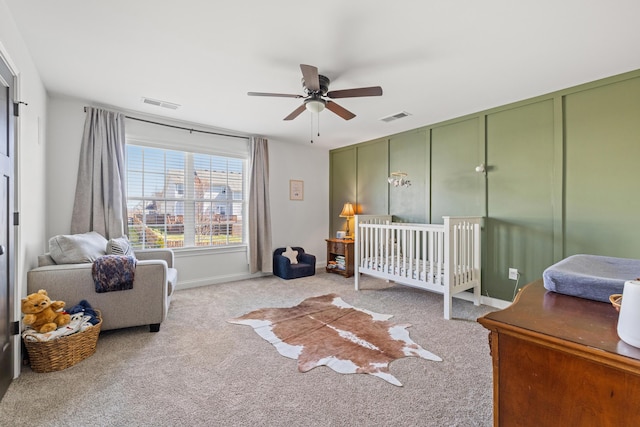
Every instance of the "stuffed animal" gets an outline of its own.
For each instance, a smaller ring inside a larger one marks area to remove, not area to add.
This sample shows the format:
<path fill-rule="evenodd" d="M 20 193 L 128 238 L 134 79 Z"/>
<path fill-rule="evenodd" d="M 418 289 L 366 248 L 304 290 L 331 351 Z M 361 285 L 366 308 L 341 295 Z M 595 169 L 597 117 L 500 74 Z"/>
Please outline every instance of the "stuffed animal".
<path fill-rule="evenodd" d="M 48 296 L 46 290 L 40 290 L 36 293 L 32 293 L 21 300 L 21 307 L 22 311 L 25 315 L 23 319 L 23 323 L 29 326 L 38 332 L 44 333 L 56 330 L 58 327 L 66 325 L 70 322 L 70 315 L 62 311 L 58 311 L 66 305 L 63 301 L 56 301 L 52 302 Z"/>

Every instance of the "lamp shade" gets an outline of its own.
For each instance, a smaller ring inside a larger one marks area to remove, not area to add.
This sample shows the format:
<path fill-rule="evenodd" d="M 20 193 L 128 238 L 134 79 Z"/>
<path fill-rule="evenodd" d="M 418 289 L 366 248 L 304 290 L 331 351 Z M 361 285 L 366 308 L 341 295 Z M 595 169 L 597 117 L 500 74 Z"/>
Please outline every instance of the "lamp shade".
<path fill-rule="evenodd" d="M 324 110 L 325 106 L 325 102 L 323 99 L 319 98 L 311 98 L 306 100 L 305 99 L 304 105 L 305 104 L 306 109 L 312 112 L 317 113 L 318 113 Z"/>
<path fill-rule="evenodd" d="M 345 203 L 341 212 L 339 216 L 342 217 L 351 217 L 355 216 L 355 214 L 353 206 L 351 203 Z"/>

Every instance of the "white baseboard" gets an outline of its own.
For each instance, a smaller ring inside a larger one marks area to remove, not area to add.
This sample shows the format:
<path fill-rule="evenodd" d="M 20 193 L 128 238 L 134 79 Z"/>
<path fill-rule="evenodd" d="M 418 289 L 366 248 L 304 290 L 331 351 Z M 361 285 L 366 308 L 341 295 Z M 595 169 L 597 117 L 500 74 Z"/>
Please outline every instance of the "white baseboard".
<path fill-rule="evenodd" d="M 272 275 L 272 273 L 258 273 L 254 274 L 246 273 L 241 274 L 237 274 L 220 276 L 205 278 L 197 280 L 185 281 L 179 281 L 176 286 L 176 290 L 179 290 L 193 288 L 223 283 L 249 279 Z"/>
<path fill-rule="evenodd" d="M 249 279 L 272 275 L 272 273 L 256 273 L 254 274 L 246 273 L 237 274 L 211 277 L 197 280 L 187 281 L 179 281 L 176 287 L 176 290 L 187 289 L 223 283 Z M 512 302 L 481 295 L 481 304 L 500 309 L 506 308 L 512 304 Z M 468 301 L 473 301 L 473 293 L 469 292 L 462 292 L 452 296 L 455 298 L 459 298 Z M 316 266 L 318 271 L 325 268 Z"/>

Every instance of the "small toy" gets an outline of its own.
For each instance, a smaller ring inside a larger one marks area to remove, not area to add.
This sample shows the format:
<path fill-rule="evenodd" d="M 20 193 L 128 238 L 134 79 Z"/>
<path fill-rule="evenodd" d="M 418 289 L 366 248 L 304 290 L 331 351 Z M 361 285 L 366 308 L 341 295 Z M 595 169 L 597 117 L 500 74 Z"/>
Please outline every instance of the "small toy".
<path fill-rule="evenodd" d="M 70 315 L 63 311 L 59 311 L 66 305 L 63 301 L 51 301 L 47 294 L 47 291 L 42 289 L 35 293 L 31 294 L 21 300 L 21 307 L 22 311 L 25 315 L 23 319 L 23 323 L 40 333 L 44 333 L 56 330 L 58 327 L 66 325 L 70 322 Z"/>
<path fill-rule="evenodd" d="M 78 304 L 74 306 L 67 310 L 68 313 L 72 315 L 77 313 L 81 313 L 86 316 L 90 317 L 88 320 L 93 326 L 100 322 L 96 311 L 92 307 L 89 302 L 85 300 L 81 300 Z"/>

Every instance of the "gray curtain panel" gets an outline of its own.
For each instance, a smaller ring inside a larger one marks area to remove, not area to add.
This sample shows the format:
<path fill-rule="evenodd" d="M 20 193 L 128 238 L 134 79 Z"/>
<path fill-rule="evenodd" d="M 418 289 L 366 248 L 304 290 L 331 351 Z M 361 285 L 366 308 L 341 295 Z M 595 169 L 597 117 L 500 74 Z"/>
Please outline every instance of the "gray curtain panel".
<path fill-rule="evenodd" d="M 266 139 L 258 137 L 251 137 L 251 174 L 250 178 L 248 223 L 249 265 L 250 273 L 263 272 L 272 272 L 272 244 L 270 210 L 269 193 L 269 171 L 268 144 Z"/>
<path fill-rule="evenodd" d="M 126 209 L 125 152 L 125 116 L 121 113 L 87 106 L 84 131 L 81 150 L 71 228 L 73 234 L 96 231 L 108 239 L 121 237 L 125 234 L 127 213 Z"/>

